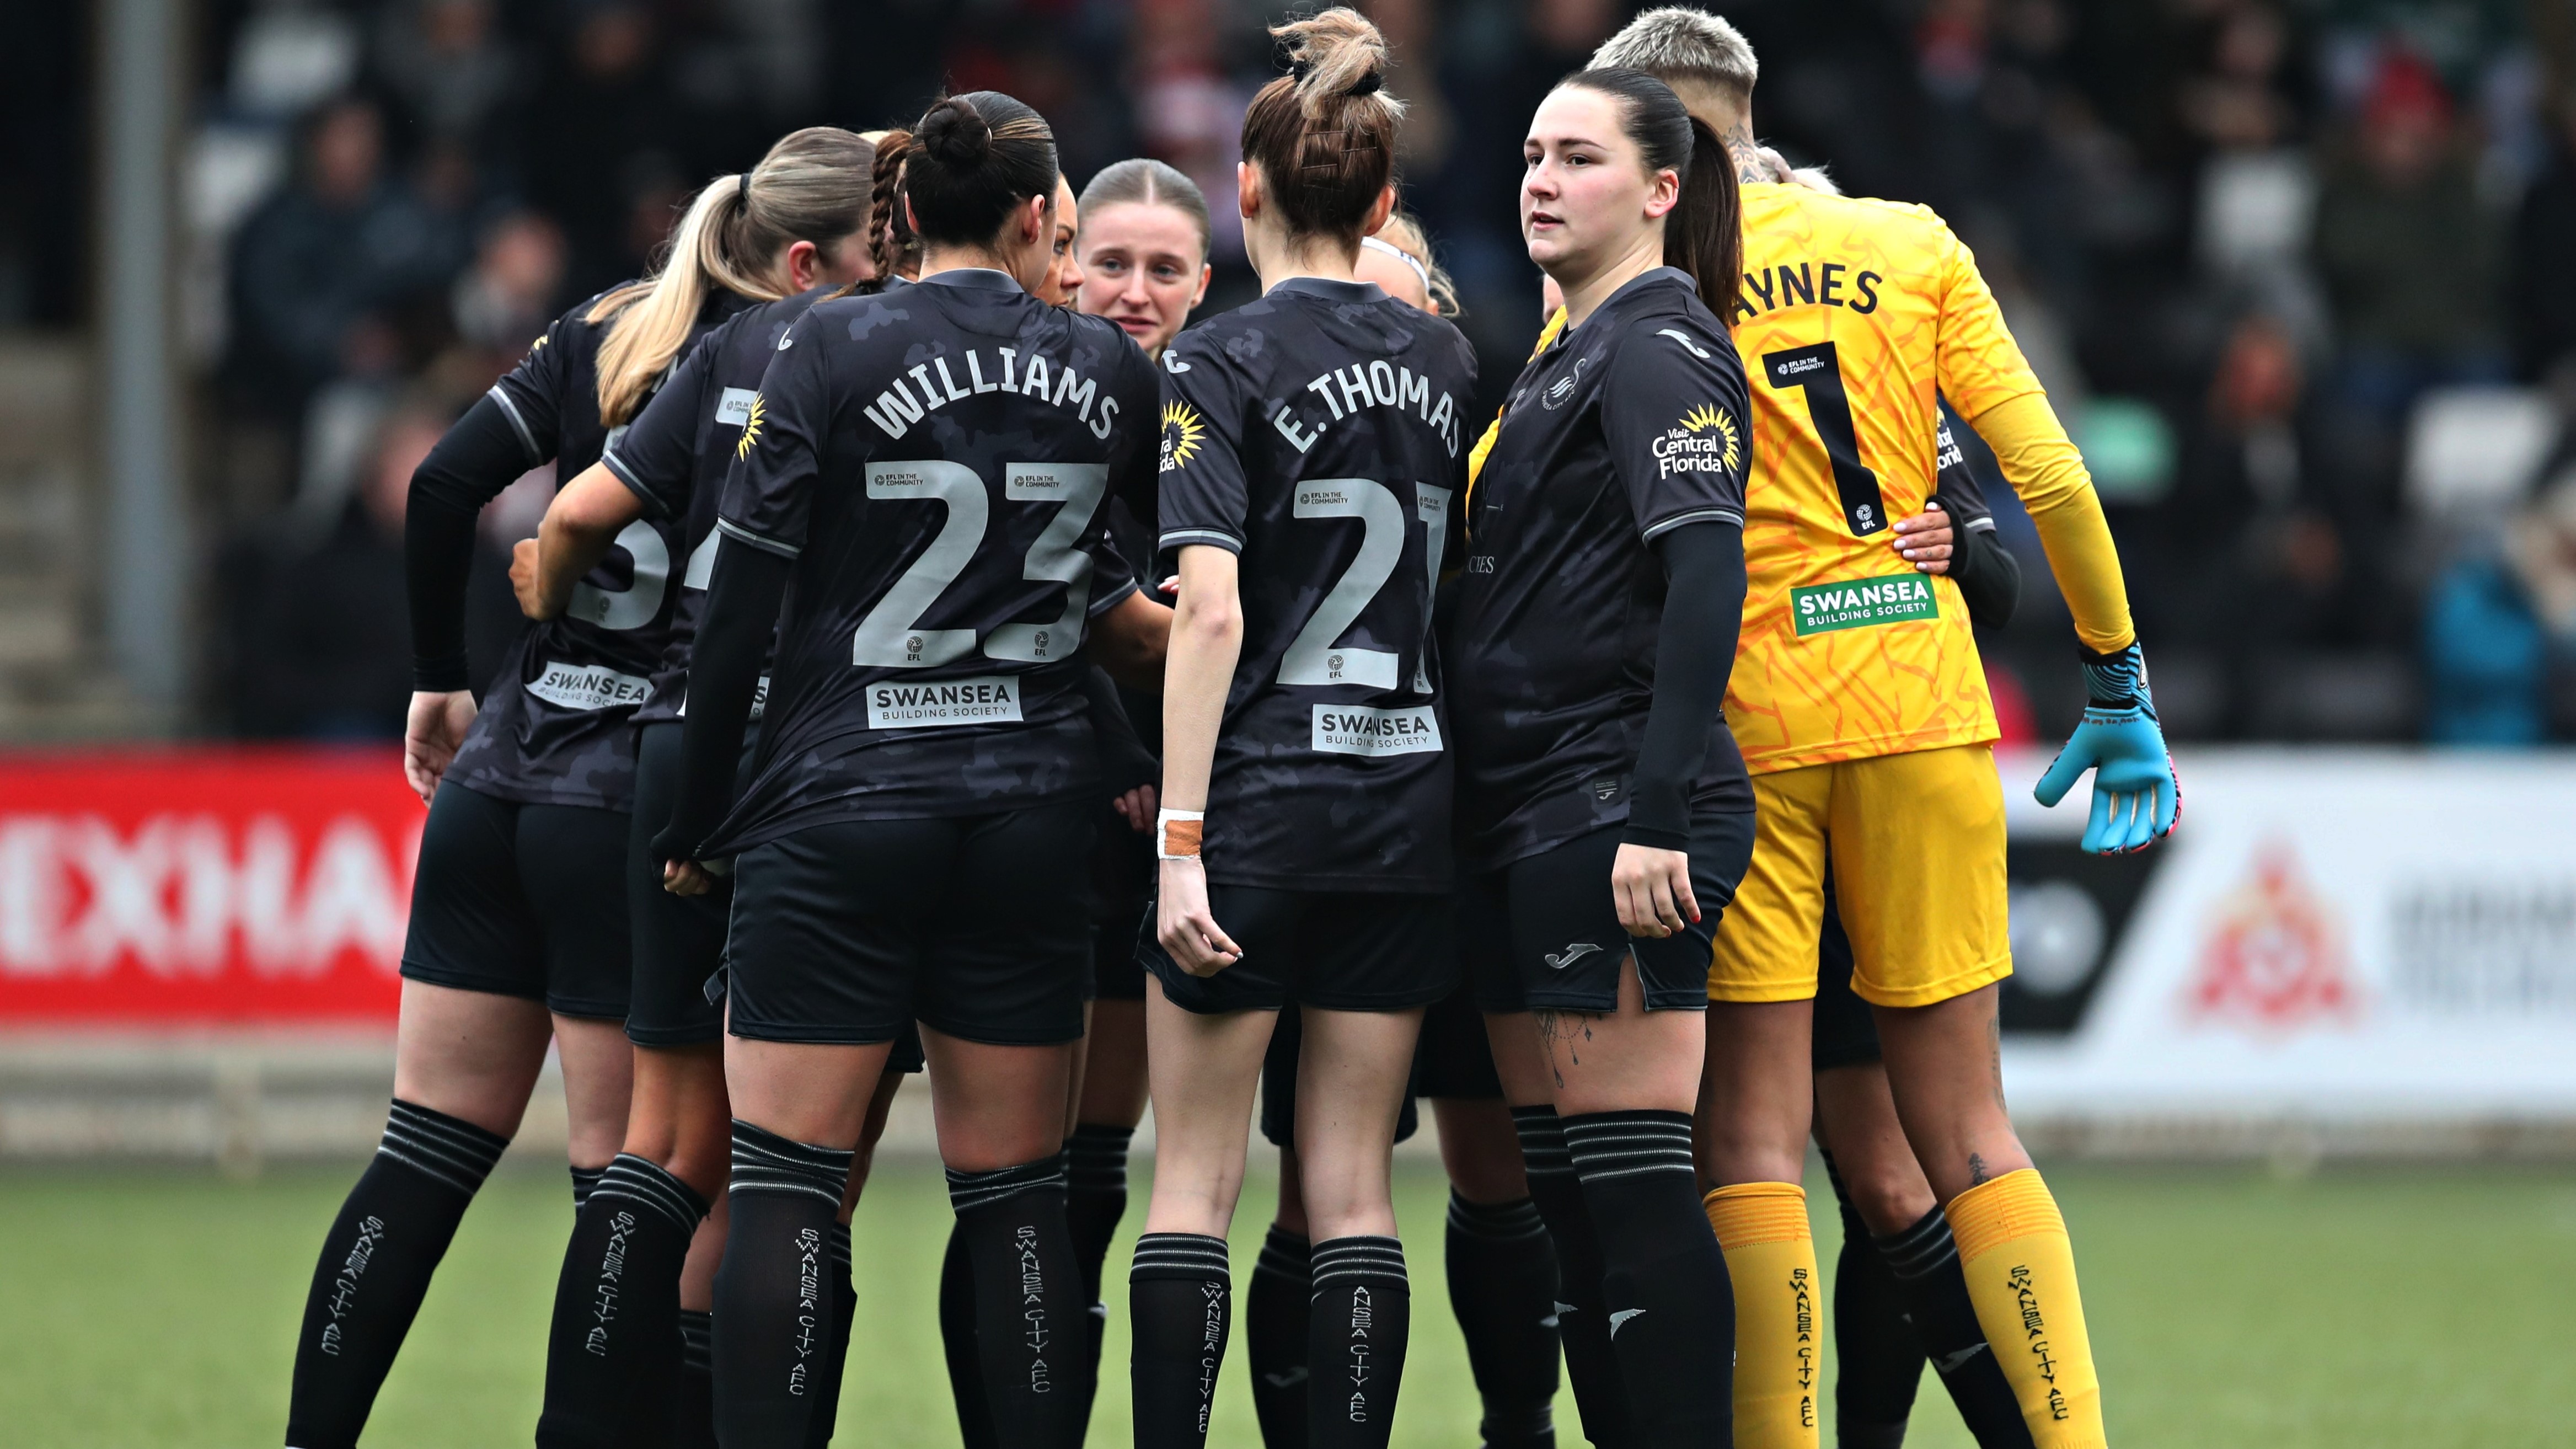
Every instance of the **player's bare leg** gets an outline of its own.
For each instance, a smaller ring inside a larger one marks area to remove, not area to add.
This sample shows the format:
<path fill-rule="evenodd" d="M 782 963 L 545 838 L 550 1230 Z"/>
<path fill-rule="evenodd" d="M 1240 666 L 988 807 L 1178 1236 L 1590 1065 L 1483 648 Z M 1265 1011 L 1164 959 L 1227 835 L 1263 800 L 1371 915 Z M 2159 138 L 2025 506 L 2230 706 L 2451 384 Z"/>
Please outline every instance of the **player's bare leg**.
<path fill-rule="evenodd" d="M 1385 1012 L 1332 1010 L 1302 1006 L 1295 1134 L 1298 1178 L 1312 1250 L 1313 1292 L 1307 1353 L 1310 1431 L 1319 1443 L 1355 1442 L 1347 1433 L 1321 1433 L 1325 1427 L 1369 1426 L 1360 1439 L 1383 1444 L 1397 1404 L 1409 1335 L 1411 1295 L 1391 1199 L 1391 1150 L 1409 1085 L 1423 1008 Z"/>
<path fill-rule="evenodd" d="M 520 1123 L 544 1059 L 553 1026 L 541 1001 L 407 980 L 403 981 L 396 1049 L 395 1098 L 382 1147 L 352 1190 L 322 1246 L 298 1341 L 286 1442 L 335 1449 L 354 1445 L 458 1222 Z"/>
<path fill-rule="evenodd" d="M 1874 1009 L 1896 1112 L 1933 1191 L 1943 1204 L 1968 1292 L 2034 1441 L 2045 1449 L 2085 1449 L 2103 1442 L 2098 1382 L 2063 1218 L 2009 1122 L 2002 1091 L 1997 986 L 1990 985 L 1933 1006 Z"/>
<path fill-rule="evenodd" d="M 1711 1001 L 1708 1011 L 1706 1066 L 1693 1136 L 1704 1210 L 1726 1256 L 1736 1309 L 1735 1442 L 1744 1449 L 1804 1449 L 1819 1443 L 1818 1389 L 1821 1371 L 1822 1294 L 1801 1179 L 1810 1125 L 1812 999 L 1756 1003 Z"/>
<path fill-rule="evenodd" d="M 1276 1011 L 1195 1014 L 1169 1001 L 1159 978 L 1148 978 L 1146 992 L 1151 1091 L 1157 1131 L 1153 1190 L 1132 1264 L 1129 1300 L 1134 1340 L 1132 1379 L 1133 1413 L 1140 1445 L 1202 1441 L 1232 1319 L 1232 1276 L 1225 1237 L 1241 1192 L 1255 1095 Z"/>
<path fill-rule="evenodd" d="M 1901 1125 L 1882 1064 L 1867 1062 L 1816 1073 L 1816 1135 L 1844 1200 L 1845 1246 L 1833 1289 L 1838 1357 L 1837 1406 L 1843 1441 L 1900 1443 L 1924 1363 L 1927 1356 L 1982 1449 L 2026 1449 L 2032 1441 L 2011 1387 L 1991 1352 L 1966 1288 L 1950 1229 Z"/>

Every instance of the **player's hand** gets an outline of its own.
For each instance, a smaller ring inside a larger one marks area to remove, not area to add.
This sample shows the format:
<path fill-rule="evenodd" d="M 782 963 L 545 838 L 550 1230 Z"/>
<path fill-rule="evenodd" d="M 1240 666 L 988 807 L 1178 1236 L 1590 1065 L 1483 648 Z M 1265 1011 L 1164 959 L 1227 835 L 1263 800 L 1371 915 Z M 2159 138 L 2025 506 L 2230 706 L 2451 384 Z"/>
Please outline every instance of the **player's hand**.
<path fill-rule="evenodd" d="M 1953 550 L 1954 536 L 1952 522 L 1936 500 L 1928 500 L 1923 513 L 1896 522 L 1889 545 L 1920 572 L 1939 575 L 1948 573 Z"/>
<path fill-rule="evenodd" d="M 1613 861 L 1612 887 L 1620 924 L 1632 936 L 1653 939 L 1666 938 L 1701 919 L 1690 884 L 1688 853 L 1622 842 Z"/>
<path fill-rule="evenodd" d="M 2087 770 L 2095 772 L 2091 810 L 2080 848 L 2096 855 L 2137 851 L 2173 832 L 2182 810 L 2178 781 L 2150 696 L 2140 648 L 2134 643 L 2116 654 L 2085 657 L 2089 706 L 2068 742 L 2035 786 L 2034 797 L 2044 806 L 2055 806 Z"/>
<path fill-rule="evenodd" d="M 478 710 L 470 690 L 414 692 L 407 713 L 403 763 L 406 780 L 425 803 L 429 802 L 476 716 Z"/>
<path fill-rule="evenodd" d="M 713 880 L 706 866 L 694 860 L 676 859 L 665 861 L 663 872 L 663 888 L 669 893 L 684 897 L 704 895 L 712 888 Z"/>
<path fill-rule="evenodd" d="M 1209 977 L 1240 960 L 1243 952 L 1214 921 L 1209 905 L 1203 864 L 1196 858 L 1162 860 L 1157 908 L 1157 940 L 1174 961 L 1192 976 Z"/>
<path fill-rule="evenodd" d="M 519 606 L 526 617 L 542 621 L 556 617 L 563 612 L 563 605 L 545 600 L 540 588 L 538 539 L 530 538 L 519 541 L 513 548 L 509 577 Z"/>
<path fill-rule="evenodd" d="M 1112 807 L 1135 833 L 1147 834 L 1152 831 L 1158 812 L 1156 787 L 1150 784 L 1138 786 L 1112 798 Z"/>

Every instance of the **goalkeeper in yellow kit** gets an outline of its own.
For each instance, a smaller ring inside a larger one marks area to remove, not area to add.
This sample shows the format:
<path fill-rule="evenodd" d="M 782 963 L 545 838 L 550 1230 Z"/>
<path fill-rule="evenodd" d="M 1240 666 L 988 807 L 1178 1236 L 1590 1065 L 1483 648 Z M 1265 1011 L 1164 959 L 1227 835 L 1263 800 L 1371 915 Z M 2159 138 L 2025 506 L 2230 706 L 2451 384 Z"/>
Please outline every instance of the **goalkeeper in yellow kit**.
<path fill-rule="evenodd" d="M 1710 976 L 1709 1073 L 1698 1152 L 1719 1183 L 1710 1211 L 1735 1268 L 1732 1236 L 1804 1259 L 1774 1277 L 1814 1282 L 1812 1247 L 1770 1221 L 1793 1209 L 1810 1120 L 1808 1038 L 1827 871 L 1854 951 L 1853 988 L 1874 1006 L 1899 1117 L 1946 1216 L 1977 1316 L 2041 1449 L 2104 1443 L 2100 1398 L 2064 1223 L 2004 1112 L 1996 1040 L 1996 984 L 2009 973 L 2003 801 L 1990 750 L 1998 731 L 1957 585 L 1916 571 L 1889 554 L 1891 523 L 1919 512 L 1934 486 L 1937 394 L 1987 442 L 2034 522 L 2077 629 L 2091 708 L 2037 791 L 2047 805 L 2095 768 L 2088 851 L 2139 849 L 2172 830 L 2180 804 L 2129 616 L 2119 562 L 2087 472 L 2010 334 L 1969 252 L 1928 208 L 1837 196 L 1777 180 L 1752 139 L 1753 53 L 1730 25 L 1695 10 L 1643 14 L 1591 60 L 1656 74 L 1729 144 L 1742 180 L 1745 286 L 1731 320 L 1756 414 L 1745 536 L 1750 589 L 1726 713 L 1753 775 L 1759 820 L 1754 861 L 1717 934 Z M 1739 1293 L 1738 1433 L 1745 1442 L 1797 1443 L 1799 1425 L 1746 1412 L 1765 1375 L 1801 1372 L 1798 1319 Z"/>

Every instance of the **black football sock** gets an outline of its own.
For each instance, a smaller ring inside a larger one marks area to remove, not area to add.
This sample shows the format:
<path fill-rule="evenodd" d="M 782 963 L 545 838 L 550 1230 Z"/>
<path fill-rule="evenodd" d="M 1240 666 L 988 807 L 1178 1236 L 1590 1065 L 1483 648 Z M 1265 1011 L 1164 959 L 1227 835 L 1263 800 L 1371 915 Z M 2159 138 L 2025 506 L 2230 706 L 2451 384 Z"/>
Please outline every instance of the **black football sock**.
<path fill-rule="evenodd" d="M 808 1449 L 824 1449 L 831 1441 L 837 1421 L 837 1413 L 855 1309 L 850 1225 L 835 1221 L 830 1241 L 836 1284 L 835 1310 L 832 1320 L 832 1339 L 823 1363 L 821 1387 L 806 1441 Z"/>
<path fill-rule="evenodd" d="M 1829 1153 L 1824 1160 L 1839 1203 L 1844 1236 L 1834 1277 L 1832 1314 L 1836 1365 L 1837 1442 L 1841 1449 L 1900 1449 L 1924 1367 L 1924 1350 L 1907 1317 L 1906 1297 L 1851 1202 L 1847 1189 Z"/>
<path fill-rule="evenodd" d="M 350 1193 L 322 1245 L 297 1341 L 285 1443 L 292 1449 L 352 1449 L 462 1216 L 507 1144 L 507 1139 L 455 1118 L 396 1099 L 377 1154 Z"/>
<path fill-rule="evenodd" d="M 1066 1144 L 1068 1176 L 1067 1217 L 1073 1235 L 1088 1308 L 1086 1352 L 1095 1389 L 1107 1314 L 1103 1278 L 1105 1259 L 1128 1202 L 1127 1160 L 1134 1128 L 1085 1123 L 1078 1125 Z"/>
<path fill-rule="evenodd" d="M 712 1314 L 706 1310 L 681 1310 L 678 1316 L 680 1341 L 679 1368 L 671 1397 L 670 1449 L 715 1449 L 712 1389 Z"/>
<path fill-rule="evenodd" d="M 1083 1338 L 1087 1314 L 1065 1211 L 1065 1169 L 1061 1152 L 1027 1163 L 991 1171 L 947 1172 L 950 1197 L 972 1263 L 976 1308 L 976 1339 L 994 1432 L 1000 1443 L 1017 1449 L 1073 1449 L 1083 1441 L 1088 1394 L 1083 1389 Z"/>
<path fill-rule="evenodd" d="M 853 1152 L 790 1140 L 737 1119 L 733 1124 L 727 1243 L 715 1281 L 714 1404 L 719 1440 L 724 1444 L 779 1449 L 805 1444 L 824 1381 L 838 1290 L 830 1243 Z"/>
<path fill-rule="evenodd" d="M 955 1225 L 947 1242 L 938 1289 L 938 1319 L 949 1382 L 959 1424 L 962 1449 L 999 1449 L 985 1395 L 982 1364 L 976 1336 L 974 1276 L 962 1225 Z"/>
<path fill-rule="evenodd" d="M 1565 1117 L 1562 1130 L 1605 1256 L 1603 1285 L 1612 1342 L 1627 1386 L 1635 1443 L 1645 1449 L 1705 1449 L 1732 1444 L 1733 1291 L 1722 1254 L 1701 1205 L 1693 1168 L 1690 1115 L 1679 1111 L 1625 1110 Z"/>
<path fill-rule="evenodd" d="M 1911 1227 L 1874 1242 L 1904 1297 L 1914 1333 L 1981 1449 L 2030 1449 L 2034 1441 L 2017 1399 L 1989 1345 L 1969 1294 L 1951 1225 L 1944 1211 L 1937 1206 Z"/>
<path fill-rule="evenodd" d="M 606 1168 L 585 1168 L 571 1165 L 569 1172 L 572 1184 L 573 1199 L 577 1214 L 584 1206 L 607 1170 Z"/>
<path fill-rule="evenodd" d="M 1449 1296 L 1465 1340 L 1471 1371 L 1482 1401 L 1481 1436 L 1485 1449 L 1549 1449 L 1555 1441 L 1551 1410 L 1558 1383 L 1559 1340 L 1556 1328 L 1557 1263 L 1546 1225 L 1531 1199 L 1484 1205 L 1471 1203 L 1453 1190 L 1448 1208 L 1445 1255 Z"/>
<path fill-rule="evenodd" d="M 1182 1233 L 1146 1233 L 1137 1241 L 1130 1270 L 1132 1436 L 1136 1449 L 1202 1449 L 1207 1436 L 1217 1382 L 1229 1334 L 1232 1298 L 1228 1244 L 1220 1237 Z"/>
<path fill-rule="evenodd" d="M 1307 1449 L 1309 1329 L 1313 1295 L 1311 1245 L 1306 1237 L 1273 1224 L 1260 1251 L 1247 1292 L 1247 1351 L 1256 1416 L 1266 1449 Z"/>
<path fill-rule="evenodd" d="M 1409 1340 L 1410 1293 L 1401 1241 L 1389 1236 L 1351 1235 L 1315 1242 L 1312 1257 L 1314 1288 L 1308 1358 L 1311 1444 L 1318 1449 L 1385 1449 L 1391 1433 Z"/>
<path fill-rule="evenodd" d="M 1604 1272 L 1602 1251 L 1587 1201 L 1568 1152 L 1560 1118 L 1552 1106 L 1511 1108 L 1534 1205 L 1547 1226 L 1558 1264 L 1557 1329 L 1586 1439 L 1598 1449 L 1629 1449 L 1633 1436 L 1628 1399 L 1610 1337 L 1603 1286 Z"/>
<path fill-rule="evenodd" d="M 543 1408 L 534 1439 L 540 1449 L 615 1449 L 627 1436 L 623 1427 L 641 1414 L 647 1422 L 661 1419 L 678 1339 L 679 1276 L 696 1228 L 708 1211 L 708 1203 L 686 1184 L 646 1158 L 621 1153 L 596 1179 L 577 1218 L 560 1273 L 549 1337 Z"/>

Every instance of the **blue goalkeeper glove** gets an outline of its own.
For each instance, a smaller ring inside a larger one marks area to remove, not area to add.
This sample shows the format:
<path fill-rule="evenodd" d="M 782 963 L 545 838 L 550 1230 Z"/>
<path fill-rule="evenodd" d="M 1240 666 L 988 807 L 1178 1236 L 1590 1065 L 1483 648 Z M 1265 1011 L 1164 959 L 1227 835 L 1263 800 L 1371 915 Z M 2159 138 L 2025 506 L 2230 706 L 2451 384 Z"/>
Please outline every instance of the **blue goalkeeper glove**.
<path fill-rule="evenodd" d="M 2089 706 L 2068 742 L 2034 788 L 2041 805 L 2054 807 L 2087 770 L 2095 771 L 2090 817 L 2080 848 L 2098 854 L 2133 852 L 2172 833 L 2182 808 L 2178 783 L 2149 691 L 2141 649 L 2136 642 L 2110 655 L 2083 654 Z"/>

